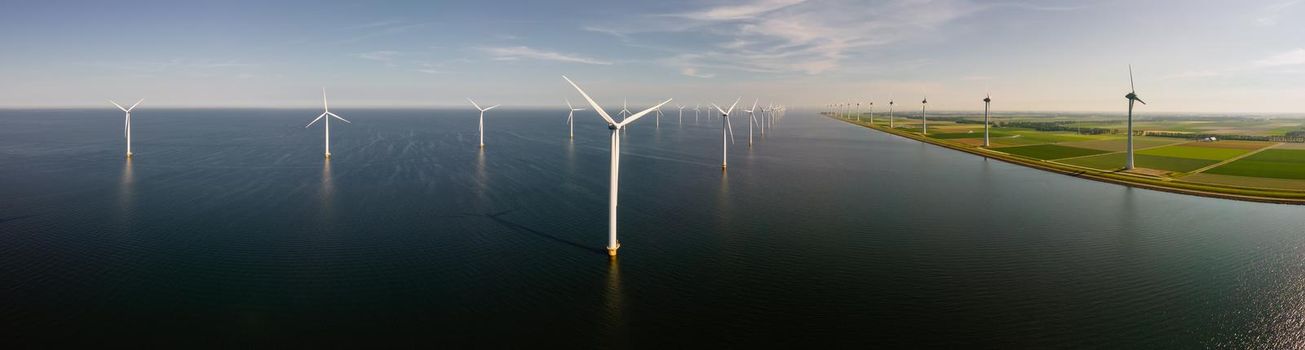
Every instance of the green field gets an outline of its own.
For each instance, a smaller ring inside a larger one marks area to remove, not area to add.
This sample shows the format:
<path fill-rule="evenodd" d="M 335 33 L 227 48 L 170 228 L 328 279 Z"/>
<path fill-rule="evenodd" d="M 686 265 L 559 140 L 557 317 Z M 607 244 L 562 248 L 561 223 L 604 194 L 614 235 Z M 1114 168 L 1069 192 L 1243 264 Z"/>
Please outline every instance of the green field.
<path fill-rule="evenodd" d="M 1010 147 L 1000 148 L 995 150 L 1007 153 L 1019 155 L 1034 158 L 1047 160 L 1086 156 L 1098 154 L 1107 153 L 1106 151 L 1091 149 L 1062 146 L 1049 144 L 1041 145 Z"/>
<path fill-rule="evenodd" d="M 1225 175 L 1287 179 L 1305 179 L 1305 150 L 1270 149 L 1206 171 L 1206 173 Z"/>
<path fill-rule="evenodd" d="M 1135 154 L 1135 163 L 1136 167 L 1181 172 L 1188 172 L 1218 163 L 1217 160 L 1194 159 L 1140 154 Z M 1066 160 L 1061 162 L 1068 164 L 1103 170 L 1113 170 L 1123 168 L 1127 154 L 1121 153 L 1111 153 L 1102 155 Z"/>
<path fill-rule="evenodd" d="M 1153 135 L 1134 137 L 1137 171 L 1121 172 L 1125 159 L 1126 141 L 1125 124 L 1118 116 L 1087 114 L 1069 115 L 1058 114 L 1011 114 L 995 117 L 991 133 L 991 150 L 1006 154 L 979 153 L 1009 159 L 1035 167 L 1050 166 L 1055 167 L 1078 166 L 1102 171 L 1101 176 L 1119 176 L 1127 182 L 1144 182 L 1152 185 L 1222 193 L 1233 193 L 1280 198 L 1305 198 L 1305 143 L 1293 143 L 1293 139 L 1283 137 L 1285 132 L 1305 129 L 1305 124 L 1300 119 L 1209 117 L 1148 118 L 1135 122 L 1136 129 Z M 962 149 L 983 149 L 983 124 L 972 122 L 982 119 L 958 113 L 929 120 L 929 135 L 920 135 L 920 119 L 905 119 L 899 115 L 895 133 L 905 133 L 927 142 Z M 1218 142 L 1199 142 L 1194 138 L 1202 133 L 1222 136 Z M 877 127 L 886 128 L 887 118 L 877 118 Z M 1179 135 L 1160 136 L 1168 132 L 1188 133 L 1192 136 Z M 1093 171 L 1078 168 L 1073 170 L 1089 174 Z M 1248 136 L 1247 140 L 1238 140 L 1238 135 Z M 1249 140 L 1268 135 L 1266 140 Z M 843 119 L 861 125 L 869 123 Z M 1034 129 L 1058 130 L 1062 131 L 1039 131 Z M 1198 174 L 1194 171 L 1210 168 Z M 967 121 L 956 119 L 958 114 Z M 1227 164 L 1219 163 L 1235 159 Z M 1029 159 L 1049 161 L 1037 162 Z"/>
<path fill-rule="evenodd" d="M 1170 157 L 1222 161 L 1250 152 L 1252 150 L 1189 146 L 1177 145 L 1137 151 L 1136 154 Z"/>

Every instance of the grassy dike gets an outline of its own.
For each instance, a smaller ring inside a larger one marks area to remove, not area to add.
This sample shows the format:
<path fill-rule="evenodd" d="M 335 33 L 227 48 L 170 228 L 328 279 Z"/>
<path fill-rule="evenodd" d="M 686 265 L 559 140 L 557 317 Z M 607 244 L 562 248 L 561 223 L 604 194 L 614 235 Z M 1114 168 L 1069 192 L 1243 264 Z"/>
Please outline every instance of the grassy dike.
<path fill-rule="evenodd" d="M 1104 171 L 1020 156 L 980 147 L 971 146 L 942 139 L 929 138 L 914 132 L 889 128 L 877 125 L 825 115 L 830 118 L 894 135 L 938 146 L 1037 169 L 1104 182 L 1160 191 L 1207 197 L 1257 202 L 1305 205 L 1305 192 L 1192 183 L 1183 181 L 1115 171 Z"/>

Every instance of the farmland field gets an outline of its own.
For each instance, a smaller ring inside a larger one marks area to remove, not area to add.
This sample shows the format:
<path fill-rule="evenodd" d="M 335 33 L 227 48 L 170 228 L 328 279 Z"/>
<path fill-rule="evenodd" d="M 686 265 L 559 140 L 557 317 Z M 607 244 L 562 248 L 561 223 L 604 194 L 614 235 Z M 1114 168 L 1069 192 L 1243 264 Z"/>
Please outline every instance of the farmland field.
<path fill-rule="evenodd" d="M 1126 138 L 1122 136 L 1114 139 L 1070 142 L 1061 143 L 1059 145 L 1083 148 L 1096 149 L 1105 151 L 1120 152 L 1127 150 L 1127 142 Z M 1186 142 L 1185 140 L 1165 138 L 1158 138 L 1138 137 L 1134 139 L 1134 148 L 1139 149 L 1149 148 Z"/>
<path fill-rule="evenodd" d="M 1205 172 L 1212 174 L 1289 179 L 1305 179 L 1305 150 L 1283 149 L 1269 149 L 1236 161 L 1211 169 Z"/>
<path fill-rule="evenodd" d="M 1142 154 L 1135 154 L 1135 162 L 1137 167 L 1182 172 L 1188 172 L 1218 163 L 1217 160 L 1194 159 Z M 1104 170 L 1112 170 L 1122 168 L 1127 155 L 1121 152 L 1061 161 L 1063 163 Z"/>
<path fill-rule="evenodd" d="M 1233 158 L 1240 155 L 1251 152 L 1249 150 L 1190 146 L 1186 145 L 1177 145 L 1137 151 L 1136 154 L 1143 155 L 1163 156 L 1167 157 L 1197 159 L 1221 161 Z"/>
<path fill-rule="evenodd" d="M 1047 145 L 1040 145 L 998 148 L 997 151 L 1039 159 L 1047 160 L 1086 156 L 1098 154 L 1107 153 L 1107 151 L 1083 148 L 1069 147 L 1049 144 Z"/>

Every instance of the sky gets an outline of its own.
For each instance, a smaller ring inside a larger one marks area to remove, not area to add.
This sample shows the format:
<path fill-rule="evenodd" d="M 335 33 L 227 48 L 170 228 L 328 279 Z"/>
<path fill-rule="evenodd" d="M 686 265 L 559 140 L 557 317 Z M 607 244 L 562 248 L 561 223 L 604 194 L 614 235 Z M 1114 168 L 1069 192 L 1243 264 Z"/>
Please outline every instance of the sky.
<path fill-rule="evenodd" d="M 1133 64 L 1137 92 L 1153 112 L 1234 113 L 1305 113 L 1305 0 L 1181 1 L 940 0 L 522 1 L 46 1 L 9 2 L 0 15 L 0 108 L 111 107 L 105 100 L 132 101 L 144 97 L 148 107 L 250 107 L 317 108 L 322 86 L 328 89 L 333 107 L 470 107 L 465 98 L 510 107 L 558 107 L 580 98 L 560 76 L 568 75 L 604 105 L 646 106 L 671 97 L 675 104 L 728 103 L 740 97 L 795 106 L 818 106 L 836 102 L 875 103 L 880 111 L 891 97 L 900 108 L 915 108 L 927 94 L 931 110 L 981 110 L 983 94 L 990 91 L 996 111 L 1072 111 L 1123 112 L 1129 87 L 1128 66 Z"/>

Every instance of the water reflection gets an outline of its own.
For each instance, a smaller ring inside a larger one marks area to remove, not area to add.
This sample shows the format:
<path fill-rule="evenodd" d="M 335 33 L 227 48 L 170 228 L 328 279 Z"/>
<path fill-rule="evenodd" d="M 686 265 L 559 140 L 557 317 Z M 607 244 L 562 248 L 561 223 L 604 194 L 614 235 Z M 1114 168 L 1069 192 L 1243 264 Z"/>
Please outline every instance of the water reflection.
<path fill-rule="evenodd" d="M 128 216 L 134 203 L 134 173 L 132 160 L 128 158 L 124 163 L 119 183 L 118 199 L 119 213 L 120 218 L 124 223 L 128 221 Z"/>
<path fill-rule="evenodd" d="M 605 338 L 605 348 L 626 348 L 628 344 L 628 329 L 624 314 L 624 303 L 621 282 L 619 260 L 613 256 L 609 261 L 609 267 L 605 287 L 605 323 L 607 336 Z"/>
<path fill-rule="evenodd" d="M 474 181 L 476 182 L 475 191 L 477 199 L 483 200 L 488 186 L 487 181 L 485 150 L 482 148 L 476 152 L 475 177 Z"/>

